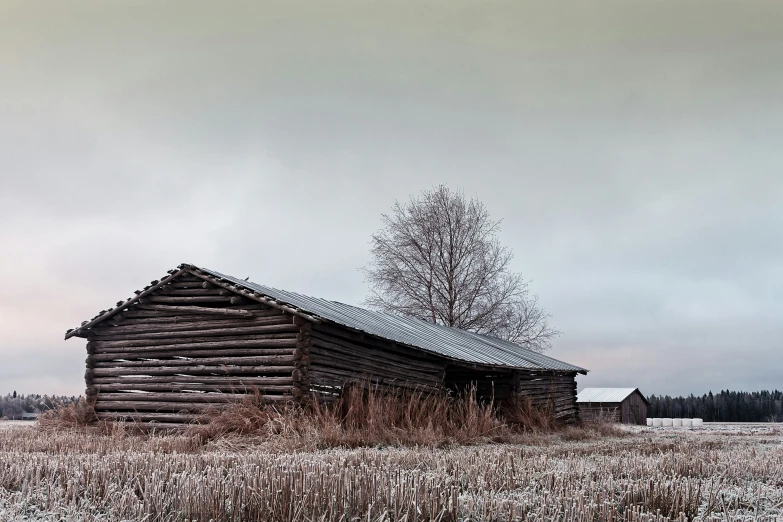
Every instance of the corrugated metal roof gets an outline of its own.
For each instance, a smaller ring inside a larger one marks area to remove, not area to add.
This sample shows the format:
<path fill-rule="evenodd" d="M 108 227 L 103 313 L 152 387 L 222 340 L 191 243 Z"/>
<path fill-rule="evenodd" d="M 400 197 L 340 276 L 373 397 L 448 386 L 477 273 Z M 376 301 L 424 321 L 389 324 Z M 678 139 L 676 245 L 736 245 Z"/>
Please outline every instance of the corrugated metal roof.
<path fill-rule="evenodd" d="M 515 344 L 492 337 L 423 321 L 415 318 L 402 317 L 364 309 L 341 303 L 276 289 L 240 279 L 201 267 L 181 265 L 201 270 L 215 277 L 226 280 L 317 317 L 367 333 L 461 361 L 485 365 L 502 366 L 524 369 L 535 369 L 569 371 L 587 373 L 585 369 L 530 351 Z"/>
<path fill-rule="evenodd" d="M 618 403 L 624 400 L 635 391 L 638 389 L 634 388 L 586 388 L 577 394 L 577 403 Z"/>

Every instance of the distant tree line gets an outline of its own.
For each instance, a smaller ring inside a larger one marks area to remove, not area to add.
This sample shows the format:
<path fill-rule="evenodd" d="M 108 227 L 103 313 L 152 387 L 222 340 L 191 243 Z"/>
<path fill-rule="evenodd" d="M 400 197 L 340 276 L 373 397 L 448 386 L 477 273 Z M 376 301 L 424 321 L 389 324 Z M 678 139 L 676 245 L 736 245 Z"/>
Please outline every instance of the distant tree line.
<path fill-rule="evenodd" d="M 724 390 L 714 395 L 711 391 L 707 394 L 700 396 L 676 397 L 652 395 L 648 397 L 650 404 L 647 417 L 664 418 L 701 418 L 706 422 L 783 422 L 783 392 L 777 390 L 771 391 L 748 392 Z"/>
<path fill-rule="evenodd" d="M 4 418 L 13 420 L 16 419 L 21 419 L 24 413 L 41 413 L 59 406 L 78 402 L 78 397 L 39 395 L 41 394 L 18 395 L 15 391 L 0 398 L 0 419 Z"/>

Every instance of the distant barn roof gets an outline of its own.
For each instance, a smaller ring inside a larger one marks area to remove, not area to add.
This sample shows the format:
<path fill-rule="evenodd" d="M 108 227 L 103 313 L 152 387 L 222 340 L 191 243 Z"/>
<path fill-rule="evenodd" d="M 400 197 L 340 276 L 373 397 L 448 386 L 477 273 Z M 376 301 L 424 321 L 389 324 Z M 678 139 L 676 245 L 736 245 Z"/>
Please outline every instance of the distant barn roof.
<path fill-rule="evenodd" d="M 577 403 L 620 403 L 637 390 L 638 392 L 638 388 L 586 388 L 577 394 Z M 647 399 L 639 392 L 644 399 L 647 403 Z"/>
<path fill-rule="evenodd" d="M 368 310 L 341 303 L 281 290 L 261 285 L 190 264 L 182 264 L 179 268 L 211 277 L 251 291 L 257 299 L 307 317 L 339 324 L 368 334 L 391 340 L 456 360 L 475 364 L 537 370 L 548 370 L 587 373 L 585 369 L 543 355 L 491 336 L 478 334 L 459 329 L 426 322 L 415 318 L 403 317 Z M 98 316 L 80 328 L 88 328 L 133 303 L 130 301 L 103 316 Z M 76 333 L 70 331 L 66 338 Z"/>

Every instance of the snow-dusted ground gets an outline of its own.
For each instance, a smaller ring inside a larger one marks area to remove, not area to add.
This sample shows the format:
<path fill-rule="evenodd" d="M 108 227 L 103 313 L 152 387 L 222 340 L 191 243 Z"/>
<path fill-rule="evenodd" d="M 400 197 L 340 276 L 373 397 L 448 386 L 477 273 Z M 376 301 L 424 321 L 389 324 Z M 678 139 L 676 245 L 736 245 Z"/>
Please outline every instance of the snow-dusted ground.
<path fill-rule="evenodd" d="M 0 429 L 4 429 L 13 427 L 17 426 L 31 426 L 35 424 L 35 421 L 10 420 L 0 420 Z"/>
<path fill-rule="evenodd" d="M 663 427 L 637 426 L 625 426 L 626 429 L 634 433 L 679 433 L 686 432 L 696 434 L 722 433 L 731 434 L 768 434 L 772 435 L 779 434 L 783 434 L 783 423 L 704 423 L 703 426 L 694 428 L 684 427 Z"/>
<path fill-rule="evenodd" d="M 225 439 L 204 444 L 189 437 L 176 435 L 150 437 L 82 431 L 41 431 L 28 422 L 17 421 L 0 428 L 0 522 L 173 521 L 226 521 L 252 520 L 346 522 L 432 521 L 567 520 L 574 522 L 683 522 L 783 521 L 783 430 L 772 424 L 709 424 L 697 429 L 626 427 L 634 435 L 622 437 L 585 436 L 579 430 L 548 436 L 531 436 L 528 444 L 489 444 L 435 448 L 343 448 L 282 451 L 266 439 Z"/>

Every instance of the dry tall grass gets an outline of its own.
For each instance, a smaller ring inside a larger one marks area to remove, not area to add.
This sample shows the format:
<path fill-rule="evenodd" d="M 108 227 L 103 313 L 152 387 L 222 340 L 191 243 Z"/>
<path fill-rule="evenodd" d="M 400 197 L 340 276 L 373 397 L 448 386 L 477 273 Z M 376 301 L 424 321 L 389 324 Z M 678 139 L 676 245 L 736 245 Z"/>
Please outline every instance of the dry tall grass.
<path fill-rule="evenodd" d="M 452 521 L 563 520 L 575 521 L 778 520 L 783 516 L 783 440 L 778 436 L 733 436 L 687 433 L 647 434 L 564 442 L 559 435 L 548 436 L 535 445 L 496 444 L 442 448 L 371 448 L 281 452 L 263 442 L 238 448 L 227 438 L 205 444 L 187 435 L 146 436 L 78 430 L 45 431 L 24 427 L 0 429 L 0 520 L 83 521 L 95 520 L 164 522 L 175 521 L 420 521 L 431 520 Z"/>
<path fill-rule="evenodd" d="M 78 402 L 62 406 L 49 410 L 40 416 L 38 420 L 39 429 L 48 430 L 72 429 L 85 427 L 97 420 L 94 411 L 84 398 L 80 398 Z"/>
<path fill-rule="evenodd" d="M 207 412 L 204 424 L 191 426 L 186 433 L 210 440 L 234 435 L 263 437 L 267 441 L 273 440 L 287 449 L 375 446 L 422 446 L 437 447 L 455 444 L 474 444 L 488 442 L 522 442 L 530 439 L 529 435 L 549 432 L 562 427 L 548 413 L 534 409 L 529 400 L 504 403 L 498 407 L 477 400 L 474 389 L 456 397 L 405 390 L 381 391 L 376 387 L 368 384 L 346 388 L 339 400 L 329 405 L 314 400 L 307 406 L 274 406 L 259 402 L 257 397 L 249 396 L 245 401 Z"/>

